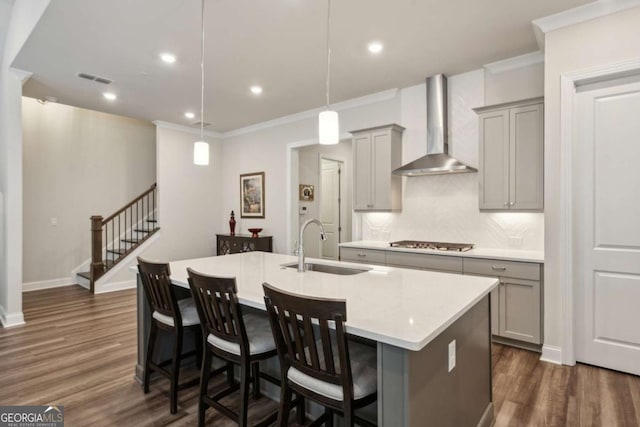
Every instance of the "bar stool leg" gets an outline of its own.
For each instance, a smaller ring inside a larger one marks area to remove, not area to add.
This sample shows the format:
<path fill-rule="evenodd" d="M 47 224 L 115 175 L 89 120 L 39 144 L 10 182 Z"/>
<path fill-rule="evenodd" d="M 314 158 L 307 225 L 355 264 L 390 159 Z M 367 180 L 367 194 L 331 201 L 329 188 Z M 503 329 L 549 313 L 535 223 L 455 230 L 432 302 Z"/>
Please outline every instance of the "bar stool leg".
<path fill-rule="evenodd" d="M 248 404 L 249 392 L 250 376 L 251 364 L 247 362 L 241 364 L 240 399 L 239 419 L 238 423 L 240 427 L 246 427 L 248 424 Z"/>
<path fill-rule="evenodd" d="M 253 380 L 252 384 L 253 390 L 253 397 L 255 400 L 259 399 L 261 395 L 260 390 L 260 375 L 259 362 L 254 362 L 252 365 L 252 372 Z"/>
<path fill-rule="evenodd" d="M 292 391 L 284 382 L 281 386 L 280 406 L 278 414 L 278 418 L 277 425 L 280 427 L 287 427 L 288 423 L 289 415 L 291 407 Z"/>
<path fill-rule="evenodd" d="M 297 395 L 298 401 L 296 408 L 296 411 L 297 423 L 301 425 L 305 424 L 306 420 L 305 404 L 305 400 L 303 396 L 301 395 Z"/>
<path fill-rule="evenodd" d="M 170 413 L 174 415 L 177 411 L 177 399 L 179 379 L 179 374 L 181 358 L 182 346 L 182 335 L 181 331 L 176 329 L 176 337 L 174 349 L 172 368 L 171 376 L 170 395 Z"/>
<path fill-rule="evenodd" d="M 150 327 L 150 331 L 147 346 L 147 351 L 145 361 L 143 380 L 144 394 L 149 393 L 149 386 L 151 371 L 150 365 L 153 359 L 153 355 L 155 346 L 158 328 L 154 321 L 152 321 Z"/>
<path fill-rule="evenodd" d="M 208 395 L 208 386 L 210 375 L 210 370 L 211 364 L 212 354 L 207 345 L 205 345 L 201 371 L 200 386 L 198 406 L 198 426 L 203 427 L 205 424 L 205 413 L 208 406 L 203 400 L 203 397 Z"/>

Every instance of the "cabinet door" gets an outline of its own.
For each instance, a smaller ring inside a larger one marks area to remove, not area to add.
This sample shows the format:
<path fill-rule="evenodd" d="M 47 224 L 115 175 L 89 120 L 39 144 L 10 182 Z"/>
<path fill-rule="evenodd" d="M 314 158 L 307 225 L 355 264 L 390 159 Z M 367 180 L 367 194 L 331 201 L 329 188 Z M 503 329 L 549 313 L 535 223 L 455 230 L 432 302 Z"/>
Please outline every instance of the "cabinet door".
<path fill-rule="evenodd" d="M 373 132 L 371 135 L 372 153 L 372 180 L 373 184 L 371 204 L 373 209 L 380 210 L 392 210 L 391 189 L 391 129 L 386 130 Z"/>
<path fill-rule="evenodd" d="M 353 210 L 367 210 L 372 208 L 372 167 L 373 149 L 371 141 L 371 134 L 362 134 L 354 136 L 353 141 L 354 184 L 353 189 Z"/>
<path fill-rule="evenodd" d="M 500 278 L 500 286 L 499 297 L 500 313 L 499 326 L 500 331 L 499 335 L 504 337 L 536 344 L 541 344 L 540 299 L 540 282 L 536 281 L 505 278 Z"/>
<path fill-rule="evenodd" d="M 483 113 L 480 117 L 480 168 L 481 166 L 479 189 L 479 209 L 507 209 L 509 202 L 509 110 L 499 110 Z"/>
<path fill-rule="evenodd" d="M 511 209 L 543 209 L 543 108 L 542 104 L 528 105 L 509 109 L 510 119 L 510 178 L 510 191 L 509 200 Z"/>

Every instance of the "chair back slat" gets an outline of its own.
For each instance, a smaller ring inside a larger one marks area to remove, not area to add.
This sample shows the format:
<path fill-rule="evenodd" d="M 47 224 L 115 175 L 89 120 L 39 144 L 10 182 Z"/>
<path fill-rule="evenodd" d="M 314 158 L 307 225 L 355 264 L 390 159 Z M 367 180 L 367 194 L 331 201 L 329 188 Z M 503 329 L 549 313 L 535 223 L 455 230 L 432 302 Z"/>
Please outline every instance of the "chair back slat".
<path fill-rule="evenodd" d="M 237 297 L 237 287 L 235 278 L 228 278 L 205 275 L 188 268 L 189 283 L 202 326 L 206 333 L 211 334 L 223 340 L 241 345 L 241 354 L 248 354 L 248 340 L 242 317 L 242 309 Z"/>
<path fill-rule="evenodd" d="M 181 317 L 172 283 L 170 277 L 170 268 L 168 263 L 157 263 L 144 260 L 139 257 L 137 257 L 139 274 L 147 300 L 152 310 L 164 315 L 172 317 L 174 321 L 174 325 L 181 325 Z"/>
<path fill-rule="evenodd" d="M 347 348 L 344 324 L 346 320 L 346 302 L 342 300 L 301 296 L 282 291 L 264 282 L 265 300 L 283 372 L 292 367 L 310 376 L 329 383 L 340 385 L 351 384 L 351 368 L 345 352 Z M 317 324 L 320 334 L 313 332 Z M 335 332 L 331 331 L 334 324 Z"/>

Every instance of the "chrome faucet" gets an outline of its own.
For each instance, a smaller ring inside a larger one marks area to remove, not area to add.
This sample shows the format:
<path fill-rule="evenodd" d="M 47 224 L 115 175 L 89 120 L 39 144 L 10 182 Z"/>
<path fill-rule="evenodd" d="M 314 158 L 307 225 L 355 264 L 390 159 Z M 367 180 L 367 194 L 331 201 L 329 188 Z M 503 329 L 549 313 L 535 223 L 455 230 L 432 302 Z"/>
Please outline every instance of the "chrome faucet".
<path fill-rule="evenodd" d="M 298 272 L 305 272 L 305 259 L 303 243 L 304 236 L 304 232 L 306 228 L 309 224 L 313 223 L 317 224 L 320 228 L 320 236 L 321 240 L 326 240 L 326 236 L 325 231 L 323 225 L 319 220 L 315 219 L 310 219 L 303 223 L 300 229 L 298 244 Z"/>

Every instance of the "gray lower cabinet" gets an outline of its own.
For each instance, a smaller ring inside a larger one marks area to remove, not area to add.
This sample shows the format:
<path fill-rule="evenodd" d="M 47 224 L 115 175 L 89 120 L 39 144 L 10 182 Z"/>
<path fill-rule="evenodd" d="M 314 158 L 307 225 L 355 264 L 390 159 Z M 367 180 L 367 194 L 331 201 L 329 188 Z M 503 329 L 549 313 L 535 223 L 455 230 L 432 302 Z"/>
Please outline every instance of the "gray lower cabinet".
<path fill-rule="evenodd" d="M 461 257 L 449 256 L 443 256 L 427 254 L 396 252 L 388 251 L 386 257 L 386 264 L 390 266 L 413 268 L 456 273 L 462 273 L 463 262 Z"/>
<path fill-rule="evenodd" d="M 491 293 L 491 300 L 492 334 L 497 336 L 538 345 L 542 343 L 542 265 L 537 263 L 506 261 L 499 261 L 486 259 L 464 258 L 463 263 L 463 274 L 469 274 L 499 277 L 500 285 Z"/>
<path fill-rule="evenodd" d="M 491 294 L 491 327 L 493 336 L 536 345 L 542 344 L 543 339 L 542 304 L 543 288 L 542 284 L 543 272 L 543 265 L 535 262 L 503 261 L 498 260 L 427 254 L 408 252 L 340 247 L 341 261 L 385 265 L 406 268 L 412 268 L 472 275 L 499 277 L 500 284 Z"/>
<path fill-rule="evenodd" d="M 341 261 L 374 264 L 382 265 L 386 265 L 386 251 L 382 250 L 362 249 L 340 247 L 340 257 Z"/>

